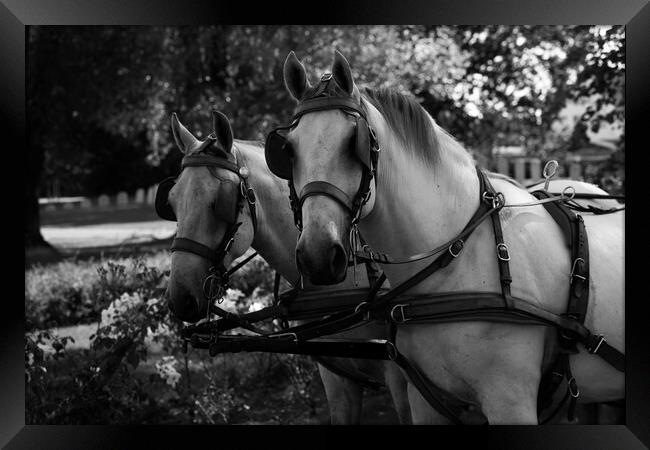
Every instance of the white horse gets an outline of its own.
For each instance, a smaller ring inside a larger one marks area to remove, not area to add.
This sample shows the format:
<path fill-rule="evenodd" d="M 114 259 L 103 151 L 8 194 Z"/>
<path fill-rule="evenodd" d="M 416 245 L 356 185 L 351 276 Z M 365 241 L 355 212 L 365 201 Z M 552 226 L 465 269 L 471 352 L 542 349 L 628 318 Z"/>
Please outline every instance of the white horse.
<path fill-rule="evenodd" d="M 289 193 L 286 183 L 272 174 L 267 168 L 261 144 L 257 142 L 237 140 L 233 141 L 231 126 L 223 114 L 214 114 L 214 132 L 222 148 L 234 155 L 239 165 L 248 169 L 248 180 L 256 195 L 257 230 L 255 234 L 250 211 L 245 207 L 240 211 L 238 221 L 243 223 L 237 231 L 232 247 L 223 260 L 226 267 L 252 247 L 276 270 L 294 286 L 300 285 L 300 276 L 296 267 L 294 253 L 297 231 L 293 224 L 293 217 L 287 203 Z M 177 236 L 189 238 L 215 249 L 224 235 L 226 228 L 218 213 L 224 205 L 214 204 L 223 188 L 221 180 L 230 180 L 239 184 L 237 177 L 226 169 L 188 166 L 183 170 L 169 194 L 169 202 L 178 221 Z M 194 323 L 198 317 L 205 317 L 207 304 L 202 291 L 203 278 L 207 275 L 209 261 L 194 254 L 185 252 L 173 252 L 168 294 L 171 309 L 181 319 Z M 363 386 L 347 377 L 336 374 L 319 364 L 319 370 L 326 393 L 332 424 L 357 424 L 361 422 Z M 377 361 L 365 359 L 331 358 L 336 365 L 345 367 L 350 373 L 360 372 L 385 383 L 389 388 L 401 423 L 410 423 L 410 413 L 406 393 L 406 381 L 394 365 L 386 361 Z M 186 155 L 195 154 L 204 146 L 173 114 L 172 129 L 178 148 Z M 337 335 L 337 337 L 375 339 L 384 338 L 386 334 L 385 325 L 369 324 Z M 345 282 L 333 287 L 315 287 L 306 282 L 305 289 L 331 291 L 356 288 L 351 275 Z M 366 288 L 369 283 L 364 269 L 357 269 L 358 288 Z"/>
<path fill-rule="evenodd" d="M 359 92 L 346 59 L 336 51 L 330 86 L 361 105 L 380 145 L 378 172 L 370 186 L 370 198 L 360 211 L 359 230 L 372 249 L 398 258 L 432 249 L 457 236 L 480 205 L 479 180 L 470 153 L 437 125 L 415 100 L 389 90 Z M 479 406 L 490 424 L 538 424 L 537 397 L 540 380 L 556 348 L 556 328 L 479 320 L 449 323 L 399 325 L 395 345 L 430 380 L 460 398 Z M 502 208 L 500 214 L 504 237 L 509 249 L 513 296 L 558 315 L 566 312 L 572 264 L 561 229 L 542 205 Z M 285 136 L 292 149 L 292 178 L 297 193 L 312 181 L 328 182 L 352 198 L 359 189 L 363 164 L 348 148 L 355 131 L 355 115 L 334 108 L 304 113 Z M 589 306 L 584 323 L 591 332 L 605 335 L 609 344 L 619 351 L 624 351 L 624 273 L 623 234 L 624 212 L 606 215 L 583 215 L 588 235 L 590 263 Z M 303 230 L 295 251 L 305 275 L 326 284 L 340 277 L 342 258 L 331 256 L 346 248 L 352 219 L 341 203 L 326 195 L 310 195 L 302 204 Z M 492 223 L 487 219 L 467 238 L 461 254 L 448 265 L 411 289 L 408 294 L 475 291 L 501 292 Z M 569 356 L 572 371 L 579 385 L 581 403 L 613 401 L 624 398 L 624 374 L 578 344 L 579 353 Z M 305 68 L 291 52 L 285 63 L 284 76 L 289 93 L 298 101 L 315 92 L 307 80 Z M 433 409 L 409 382 L 408 394 L 414 423 L 448 423 L 448 419 Z M 507 206 L 537 201 L 529 192 L 505 180 L 493 178 L 493 188 L 504 195 Z M 429 264 L 426 260 L 407 264 L 382 266 L 392 286 L 396 286 Z"/>

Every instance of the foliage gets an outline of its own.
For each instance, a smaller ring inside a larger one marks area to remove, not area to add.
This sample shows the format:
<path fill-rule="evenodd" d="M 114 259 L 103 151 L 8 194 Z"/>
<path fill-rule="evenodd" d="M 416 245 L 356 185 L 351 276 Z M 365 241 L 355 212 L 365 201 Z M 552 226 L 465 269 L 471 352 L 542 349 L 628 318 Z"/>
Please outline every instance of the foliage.
<path fill-rule="evenodd" d="M 286 120 L 294 105 L 283 86 L 282 67 L 286 54 L 293 49 L 307 66 L 311 82 L 330 67 L 334 47 L 342 51 L 349 59 L 359 84 L 374 87 L 390 86 L 417 97 L 438 122 L 466 145 L 488 155 L 493 145 L 524 144 L 531 151 L 542 151 L 550 141 L 549 128 L 568 100 L 593 99 L 593 105 L 582 120 L 595 129 L 601 121 L 623 120 L 624 27 L 548 26 L 328 26 L 296 25 L 282 26 L 133 27 L 30 27 L 28 86 L 32 145 L 45 148 L 46 179 L 59 179 L 68 193 L 94 194 L 102 188 L 111 192 L 145 186 L 177 170 L 180 153 L 173 148 L 169 124 L 170 112 L 176 111 L 199 137 L 210 131 L 210 108 L 222 109 L 231 119 L 237 139 L 262 139 L 271 127 Z"/>
<path fill-rule="evenodd" d="M 119 422 L 132 419 L 130 415 L 149 394 L 140 380 L 131 379 L 132 372 L 147 355 L 147 341 L 160 343 L 169 350 L 174 346 L 169 332 L 178 325 L 167 321 L 168 309 L 161 297 L 164 291 L 161 281 L 163 275 L 154 267 L 147 266 L 142 257 L 131 260 L 131 271 L 126 266 L 110 261 L 97 269 L 99 276 L 96 295 L 109 301 L 102 313 L 96 334 L 92 336 L 90 349 L 84 349 L 67 357 L 65 350 L 67 339 L 39 331 L 27 334 L 26 341 L 26 399 L 28 406 L 27 420 L 32 423 L 78 423 L 81 419 L 92 423 L 106 421 Z M 118 297 L 115 292 L 123 292 Z M 124 292 L 126 287 L 131 292 Z"/>
<path fill-rule="evenodd" d="M 37 265 L 25 271 L 25 313 L 27 330 L 92 322 L 96 320 L 102 310 L 115 298 L 126 292 L 130 293 L 156 286 L 160 287 L 164 281 L 165 275 L 169 273 L 169 260 L 167 251 L 154 255 L 101 261 L 79 261 L 69 260 L 50 265 Z"/>
<path fill-rule="evenodd" d="M 213 359 L 205 351 L 191 350 L 185 355 L 177 337 L 180 324 L 170 316 L 163 295 L 167 276 L 165 270 L 168 258 L 156 256 L 104 261 L 98 266 L 80 262 L 41 267 L 26 279 L 38 279 L 42 286 L 65 273 L 73 273 L 82 279 L 95 271 L 94 292 L 107 300 L 87 317 L 99 323 L 88 348 L 74 348 L 74 339 L 47 329 L 31 329 L 26 334 L 25 351 L 26 403 L 26 423 L 36 424 L 231 423 L 250 421 L 255 408 L 268 412 L 268 386 L 272 385 L 279 390 L 273 402 L 293 408 L 303 424 L 316 414 L 317 406 L 323 407 L 323 388 L 314 381 L 317 374 L 315 364 L 305 357 L 286 355 L 251 354 L 221 355 Z M 262 279 L 272 280 L 272 273 L 264 261 L 256 258 L 253 268 L 239 273 L 236 283 L 248 293 L 232 287 L 220 306 L 233 312 L 242 313 L 267 306 L 271 299 L 269 280 L 266 288 L 249 288 Z M 56 295 L 66 295 L 65 282 L 75 283 L 75 276 L 60 281 L 60 286 L 47 294 L 52 301 Z M 26 311 L 33 311 L 30 305 L 36 298 L 26 298 Z M 278 424 L 287 419 L 264 417 Z M 61 323 L 53 309 L 51 321 Z M 66 297 L 57 302 L 62 305 L 72 300 Z M 31 324 L 39 323 L 39 319 L 29 318 Z"/>

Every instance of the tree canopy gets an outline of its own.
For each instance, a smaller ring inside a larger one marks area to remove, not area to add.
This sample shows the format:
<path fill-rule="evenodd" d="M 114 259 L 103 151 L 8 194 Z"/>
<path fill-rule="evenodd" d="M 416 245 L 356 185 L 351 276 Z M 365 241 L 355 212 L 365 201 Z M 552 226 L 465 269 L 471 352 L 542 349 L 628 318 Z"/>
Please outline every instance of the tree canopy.
<path fill-rule="evenodd" d="M 600 124 L 624 121 L 625 36 L 623 27 L 547 26 L 293 26 L 120 27 L 30 27 L 28 51 L 28 124 L 30 153 L 43 156 L 40 196 L 54 179 L 60 184 L 62 195 L 96 195 L 147 186 L 176 172 L 181 154 L 174 149 L 169 123 L 170 114 L 175 111 L 197 136 L 209 130 L 211 108 L 222 110 L 231 119 L 235 136 L 240 139 L 263 139 L 268 131 L 288 118 L 294 105 L 283 84 L 282 67 L 287 54 L 292 49 L 307 66 L 312 82 L 330 67 L 334 49 L 340 50 L 350 62 L 358 84 L 370 87 L 391 87 L 415 97 L 437 122 L 474 152 L 488 156 L 496 145 L 523 145 L 529 153 L 545 155 L 568 150 L 587 129 L 597 130 Z M 590 104 L 572 136 L 559 136 L 550 127 L 568 102 L 588 99 Z"/>

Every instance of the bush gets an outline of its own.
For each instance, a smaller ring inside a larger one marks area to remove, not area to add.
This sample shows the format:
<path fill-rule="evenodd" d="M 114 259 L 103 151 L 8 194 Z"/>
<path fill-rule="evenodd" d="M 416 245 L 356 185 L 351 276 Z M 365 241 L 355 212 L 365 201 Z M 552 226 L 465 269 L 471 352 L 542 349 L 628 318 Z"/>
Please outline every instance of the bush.
<path fill-rule="evenodd" d="M 94 322 L 98 320 L 100 312 L 117 296 L 125 292 L 132 292 L 147 288 L 152 284 L 158 287 L 165 282 L 164 276 L 169 273 L 169 252 L 161 252 L 157 254 L 112 260 L 88 261 L 66 261 L 51 265 L 36 265 L 25 272 L 25 313 L 27 330 L 48 328 Z"/>
<path fill-rule="evenodd" d="M 168 274 L 159 256 L 88 263 L 70 262 L 32 269 L 26 276 L 26 309 L 31 315 L 25 346 L 26 424 L 80 424 L 251 423 L 303 423 L 315 420 L 318 405 L 323 405 L 323 390 L 319 383 L 312 382 L 317 373 L 316 365 L 308 357 L 268 354 L 226 354 L 211 358 L 206 350 L 191 349 L 184 355 L 178 335 L 181 324 L 171 317 L 163 297 Z M 243 313 L 266 306 L 272 299 L 273 274 L 263 260 L 256 259 L 233 277 L 233 286 L 219 306 L 234 312 Z M 45 330 L 34 330 L 35 324 L 73 324 L 75 320 L 100 322 L 89 349 L 69 350 L 71 339 Z M 269 419 L 269 411 L 276 408 L 284 414 L 284 418 L 274 415 Z M 257 413 L 262 420 L 252 419 Z"/>

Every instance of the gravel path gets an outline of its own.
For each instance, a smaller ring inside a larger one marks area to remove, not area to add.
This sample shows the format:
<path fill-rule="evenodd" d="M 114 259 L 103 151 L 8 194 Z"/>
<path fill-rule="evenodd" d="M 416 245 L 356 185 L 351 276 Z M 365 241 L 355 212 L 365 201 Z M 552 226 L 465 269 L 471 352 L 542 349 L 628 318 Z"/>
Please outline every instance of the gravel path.
<path fill-rule="evenodd" d="M 59 226 L 55 225 L 43 226 L 41 229 L 44 239 L 56 247 L 69 248 L 79 248 L 120 245 L 124 244 L 143 243 L 155 240 L 168 239 L 175 233 L 176 223 L 162 220 L 157 221 L 149 221 L 122 223 L 110 223 L 93 225 L 71 226 Z"/>

